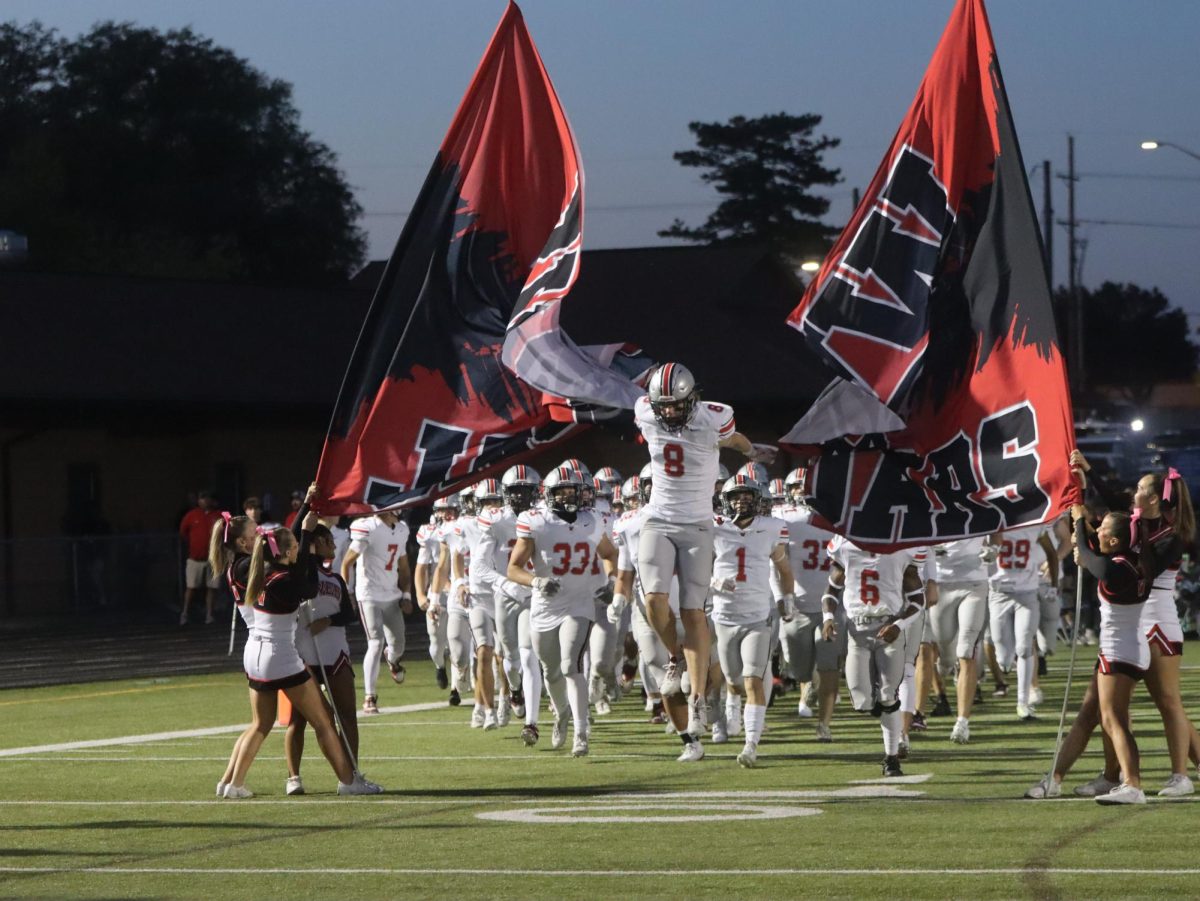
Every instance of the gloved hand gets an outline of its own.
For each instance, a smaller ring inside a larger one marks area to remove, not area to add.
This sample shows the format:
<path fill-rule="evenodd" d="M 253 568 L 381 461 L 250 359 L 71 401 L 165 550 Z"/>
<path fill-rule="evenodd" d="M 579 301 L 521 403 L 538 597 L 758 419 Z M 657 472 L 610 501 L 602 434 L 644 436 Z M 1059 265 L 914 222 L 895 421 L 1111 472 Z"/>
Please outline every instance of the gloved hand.
<path fill-rule="evenodd" d="M 548 577 L 534 577 L 532 584 L 533 589 L 545 597 L 552 597 L 557 594 L 561 586 L 559 580 Z"/>
<path fill-rule="evenodd" d="M 611 624 L 615 625 L 619 624 L 626 609 L 629 605 L 629 601 L 626 595 L 620 594 L 614 594 L 606 613 L 608 619 Z"/>
<path fill-rule="evenodd" d="M 773 463 L 779 450 L 775 446 L 762 444 L 752 444 L 750 453 L 747 456 L 750 461 L 767 465 Z"/>
<path fill-rule="evenodd" d="M 607 604 L 611 602 L 613 598 L 613 583 L 609 582 L 604 586 L 596 590 L 594 596 L 596 601 Z"/>
<path fill-rule="evenodd" d="M 737 582 L 732 578 L 723 578 L 714 576 L 710 584 L 711 589 L 716 592 L 729 593 L 735 592 Z"/>
<path fill-rule="evenodd" d="M 979 556 L 982 561 L 989 564 L 995 561 L 999 555 L 1000 547 L 986 543 L 981 548 Z"/>

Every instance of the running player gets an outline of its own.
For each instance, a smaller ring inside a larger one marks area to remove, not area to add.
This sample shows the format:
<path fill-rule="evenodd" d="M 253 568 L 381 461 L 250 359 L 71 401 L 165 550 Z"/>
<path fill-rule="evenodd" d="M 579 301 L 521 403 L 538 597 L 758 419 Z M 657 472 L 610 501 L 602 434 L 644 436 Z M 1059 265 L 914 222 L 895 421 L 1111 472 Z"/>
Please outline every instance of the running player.
<path fill-rule="evenodd" d="M 736 761 L 745 768 L 755 767 L 766 714 L 764 679 L 770 678 L 770 660 L 777 612 L 771 589 L 771 568 L 777 569 L 781 593 L 778 614 L 791 620 L 794 606 L 793 579 L 788 557 L 788 527 L 784 521 L 758 513 L 764 492 L 761 485 L 739 474 L 725 483 L 723 494 L 728 515 L 715 517 L 712 613 L 722 671 L 731 692 L 745 696 L 744 714 L 745 744 Z"/>
<path fill-rule="evenodd" d="M 849 640 L 846 668 L 846 678 L 855 709 L 880 717 L 884 748 L 883 775 L 887 777 L 903 776 L 898 757 L 901 732 L 899 689 L 904 676 L 907 656 L 906 630 L 920 624 L 920 614 L 924 605 L 924 553 L 907 550 L 882 555 L 862 549 L 840 536 L 830 541 L 828 553 L 832 559 L 828 593 L 824 596 L 823 639 L 830 640 L 834 637 L 836 608 L 840 604 L 845 607 Z"/>
<path fill-rule="evenodd" d="M 442 523 L 438 533 L 440 541 L 439 559 L 435 569 L 430 590 L 434 595 L 446 598 L 447 616 L 447 639 L 451 671 L 449 705 L 456 706 L 460 705 L 463 691 L 473 690 L 474 648 L 469 609 L 464 602 L 466 595 L 466 578 L 461 575 L 457 577 L 453 574 L 452 560 L 456 554 L 469 554 L 456 520 Z M 469 487 L 458 495 L 460 518 L 468 515 L 465 510 L 474 510 L 474 501 Z M 471 724 L 472 728 L 482 728 L 484 719 L 482 712 L 477 716 L 473 713 Z"/>
<path fill-rule="evenodd" d="M 438 687 L 444 690 L 449 686 L 447 667 L 449 652 L 447 631 L 448 625 L 448 615 L 444 593 L 432 593 L 432 579 L 440 557 L 442 524 L 455 522 L 458 515 L 458 500 L 454 495 L 435 500 L 431 520 L 419 528 L 417 533 L 418 553 L 413 577 L 414 589 L 419 608 L 425 613 L 430 656 L 435 665 L 435 676 Z"/>
<path fill-rule="evenodd" d="M 402 684 L 406 672 L 400 661 L 404 652 L 406 640 L 404 614 L 411 612 L 410 573 L 406 548 L 410 529 L 395 511 L 388 511 L 358 520 L 351 527 L 351 545 L 341 563 L 341 577 L 348 582 L 351 567 L 355 567 L 355 595 L 361 609 L 363 625 L 368 638 L 364 666 L 364 714 L 378 714 L 377 683 L 385 639 L 387 660 L 394 682 Z"/>
<path fill-rule="evenodd" d="M 1017 679 L 1017 717 L 1026 721 L 1036 719 L 1036 711 L 1029 700 L 1036 663 L 1036 636 L 1040 615 L 1040 604 L 1038 598 L 1039 564 L 1033 549 L 1040 546 L 1049 566 L 1051 582 L 1056 586 L 1058 578 L 1058 556 L 1047 526 L 1036 525 L 1010 530 L 992 537 L 992 542 L 998 550 L 989 584 L 990 636 L 995 646 L 997 662 L 1002 671 L 1009 672 L 1016 657 Z"/>
<path fill-rule="evenodd" d="M 733 409 L 720 403 L 702 403 L 692 373 L 678 363 L 665 363 L 650 375 L 648 393 L 635 403 L 634 418 L 650 450 L 654 489 L 640 537 L 638 564 L 651 623 L 670 654 L 661 690 L 668 695 L 680 691 L 679 643 L 668 598 L 672 578 L 678 573 L 680 584 L 680 615 L 684 628 L 683 650 L 690 679 L 692 713 L 702 725 L 708 717 L 705 703 L 711 644 L 704 608 L 712 576 L 713 542 L 710 495 L 718 473 L 720 448 L 729 447 L 753 459 L 768 462 L 774 457 L 774 448 L 756 447 L 735 430 Z"/>
<path fill-rule="evenodd" d="M 558 750 L 565 742 L 568 711 L 574 722 L 573 757 L 587 756 L 589 750 L 587 685 L 583 666 L 589 632 L 595 612 L 593 566 L 611 576 L 618 556 L 596 513 L 580 509 L 580 496 L 583 483 L 577 470 L 562 465 L 551 472 L 544 481 L 547 511 L 524 511 L 517 518 L 517 543 L 509 560 L 508 579 L 532 588 L 531 621 L 534 648 L 545 673 L 546 687 L 554 705 L 555 717 L 552 747 Z M 526 567 L 532 561 L 533 573 Z"/>
<path fill-rule="evenodd" d="M 482 719 L 482 729 L 493 730 L 500 725 L 494 705 L 495 685 L 494 660 L 495 638 L 495 583 L 498 577 L 492 559 L 494 551 L 491 547 L 483 549 L 484 531 L 504 502 L 497 479 L 489 478 L 475 485 L 473 495 L 478 512 L 477 516 L 463 516 L 456 523 L 454 532 L 461 541 L 453 556 L 453 572 L 458 588 L 459 602 L 467 609 L 474 650 L 475 696 L 472 725 Z M 503 694 L 503 704 L 508 705 L 508 696 Z"/>
<path fill-rule="evenodd" d="M 978 677 L 976 655 L 987 617 L 988 573 L 984 558 L 985 538 L 962 539 L 933 547 L 933 557 L 939 588 L 939 603 L 929 611 L 934 637 L 939 646 L 938 664 L 944 679 L 949 675 L 957 659 L 956 692 L 957 716 L 950 738 L 954 743 L 965 744 L 970 740 L 970 720 Z"/>

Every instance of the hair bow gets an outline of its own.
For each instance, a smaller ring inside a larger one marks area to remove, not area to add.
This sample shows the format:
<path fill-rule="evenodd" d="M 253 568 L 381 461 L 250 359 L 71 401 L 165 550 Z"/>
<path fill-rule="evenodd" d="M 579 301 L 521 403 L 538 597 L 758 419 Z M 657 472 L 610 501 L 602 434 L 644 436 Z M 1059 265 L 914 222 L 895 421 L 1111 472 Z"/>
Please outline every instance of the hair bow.
<path fill-rule="evenodd" d="M 1181 478 L 1180 473 L 1173 467 L 1169 467 L 1166 475 L 1164 479 L 1164 486 L 1162 496 L 1163 503 L 1170 502 L 1172 494 L 1172 482 Z"/>
<path fill-rule="evenodd" d="M 275 537 L 274 530 L 260 526 L 256 529 L 258 535 L 265 537 L 273 557 L 277 558 L 280 554 L 278 545 Z"/>
<path fill-rule="evenodd" d="M 230 513 L 226 511 L 222 511 L 220 514 L 224 522 L 222 544 L 228 544 L 229 538 L 229 533 L 232 517 Z"/>

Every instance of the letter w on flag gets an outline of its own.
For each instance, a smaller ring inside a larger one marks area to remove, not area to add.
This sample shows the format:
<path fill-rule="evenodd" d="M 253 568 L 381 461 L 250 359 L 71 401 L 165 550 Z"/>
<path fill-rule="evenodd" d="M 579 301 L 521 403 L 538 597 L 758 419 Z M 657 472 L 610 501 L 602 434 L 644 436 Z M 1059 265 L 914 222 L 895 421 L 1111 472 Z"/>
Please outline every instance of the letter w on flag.
<path fill-rule="evenodd" d="M 808 487 L 821 522 L 863 546 L 886 549 L 945 541 L 1048 520 L 1065 509 L 1075 494 L 1066 459 L 1073 445 L 1073 417 L 1037 224 L 983 1 L 959 0 L 912 104 L 863 199 L 788 321 L 838 376 L 783 441 L 795 447 L 819 448 L 820 455 Z"/>

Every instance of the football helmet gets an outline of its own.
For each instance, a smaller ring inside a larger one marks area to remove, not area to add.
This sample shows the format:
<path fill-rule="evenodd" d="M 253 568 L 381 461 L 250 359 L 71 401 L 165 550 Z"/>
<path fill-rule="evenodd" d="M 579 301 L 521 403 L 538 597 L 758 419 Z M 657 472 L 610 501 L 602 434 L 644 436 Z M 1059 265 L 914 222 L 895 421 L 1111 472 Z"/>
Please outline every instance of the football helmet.
<path fill-rule="evenodd" d="M 569 466 L 561 465 L 550 472 L 542 482 L 547 506 L 557 515 L 573 517 L 581 507 L 582 499 L 583 478 L 577 470 Z"/>
<path fill-rule="evenodd" d="M 531 508 L 536 500 L 541 479 L 536 470 L 529 466 L 522 464 L 517 464 L 506 470 L 502 477 L 501 484 L 505 501 L 516 514 Z"/>
<path fill-rule="evenodd" d="M 787 497 L 793 504 L 803 504 L 807 493 L 807 469 L 803 467 L 798 467 L 789 472 L 784 481 Z"/>
<path fill-rule="evenodd" d="M 669 432 L 678 432 L 688 425 L 695 413 L 699 399 L 699 393 L 692 373 L 682 364 L 669 362 L 662 365 L 652 373 L 649 380 L 647 392 L 652 411 L 660 425 Z"/>
<path fill-rule="evenodd" d="M 474 495 L 475 485 L 470 485 L 460 491 L 458 496 L 459 506 L 461 513 L 466 516 L 474 515 L 477 511 L 477 505 Z"/>
<path fill-rule="evenodd" d="M 638 476 L 633 476 L 624 481 L 620 490 L 620 499 L 625 505 L 627 509 L 635 509 L 640 503 L 642 498 L 641 493 L 641 478 Z"/>
<path fill-rule="evenodd" d="M 722 490 L 722 497 L 726 513 L 734 519 L 756 516 L 759 512 L 759 506 L 764 494 L 762 484 L 747 475 L 739 473 L 727 480 Z"/>

